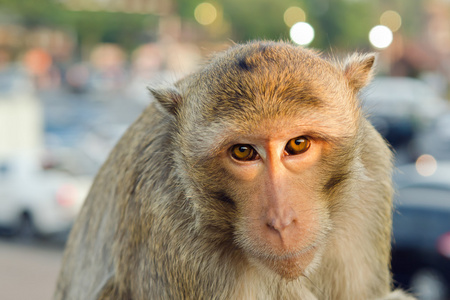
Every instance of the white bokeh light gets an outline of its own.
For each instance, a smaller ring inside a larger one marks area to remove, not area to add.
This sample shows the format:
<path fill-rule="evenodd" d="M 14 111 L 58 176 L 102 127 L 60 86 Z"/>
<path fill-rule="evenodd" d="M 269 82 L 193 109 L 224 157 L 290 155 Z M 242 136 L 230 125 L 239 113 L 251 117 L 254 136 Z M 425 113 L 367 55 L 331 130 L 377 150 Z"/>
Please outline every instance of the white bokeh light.
<path fill-rule="evenodd" d="M 417 158 L 416 163 L 416 171 L 421 175 L 426 177 L 432 175 L 436 172 L 437 168 L 437 163 L 436 159 L 432 156 L 427 154 L 424 154 Z"/>
<path fill-rule="evenodd" d="M 307 45 L 311 43 L 313 41 L 314 37 L 314 31 L 313 27 L 309 24 L 305 22 L 298 22 L 291 27 L 290 32 L 290 37 L 294 43 L 301 45 Z"/>
<path fill-rule="evenodd" d="M 393 39 L 393 34 L 391 30 L 387 27 L 383 25 L 378 25 L 374 27 L 373 27 L 369 33 L 369 40 L 372 45 L 377 48 L 382 49 L 386 48 L 392 43 Z"/>

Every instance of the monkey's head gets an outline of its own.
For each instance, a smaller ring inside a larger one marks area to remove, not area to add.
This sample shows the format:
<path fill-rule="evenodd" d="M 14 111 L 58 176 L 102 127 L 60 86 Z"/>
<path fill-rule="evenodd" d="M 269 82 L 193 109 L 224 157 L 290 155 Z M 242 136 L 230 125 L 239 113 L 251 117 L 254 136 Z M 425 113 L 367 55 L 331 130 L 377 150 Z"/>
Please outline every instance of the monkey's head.
<path fill-rule="evenodd" d="M 362 119 L 357 96 L 359 90 L 370 80 L 374 55 L 353 55 L 342 65 L 325 60 L 313 51 L 283 43 L 256 42 L 235 46 L 216 56 L 202 69 L 177 83 L 172 87 L 152 91 L 161 110 L 171 119 L 172 129 L 171 149 L 175 167 L 196 217 L 196 228 L 225 249 L 242 253 L 250 264 L 271 270 L 287 279 L 294 279 L 311 271 L 320 259 L 322 251 L 334 229 L 334 215 L 339 209 L 338 199 L 345 201 L 346 184 L 351 177 L 358 176 L 358 129 Z"/>

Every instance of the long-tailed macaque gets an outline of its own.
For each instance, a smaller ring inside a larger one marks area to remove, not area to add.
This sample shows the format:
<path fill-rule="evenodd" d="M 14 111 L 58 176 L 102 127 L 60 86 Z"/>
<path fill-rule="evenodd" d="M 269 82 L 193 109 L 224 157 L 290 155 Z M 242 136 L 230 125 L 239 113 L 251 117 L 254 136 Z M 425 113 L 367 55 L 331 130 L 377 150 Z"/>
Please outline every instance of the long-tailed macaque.
<path fill-rule="evenodd" d="M 99 172 L 69 238 L 57 287 L 55 299 L 326 299 L 358 300 L 371 299 L 413 299 L 399 291 L 391 292 L 390 255 L 392 194 L 391 173 L 391 153 L 385 142 L 368 122 L 361 111 L 358 93 L 371 79 L 375 55 L 352 55 L 343 63 L 324 59 L 313 51 L 280 42 L 253 42 L 243 45 L 236 45 L 214 57 L 200 70 L 169 87 L 150 89 L 155 99 L 123 136 Z"/>

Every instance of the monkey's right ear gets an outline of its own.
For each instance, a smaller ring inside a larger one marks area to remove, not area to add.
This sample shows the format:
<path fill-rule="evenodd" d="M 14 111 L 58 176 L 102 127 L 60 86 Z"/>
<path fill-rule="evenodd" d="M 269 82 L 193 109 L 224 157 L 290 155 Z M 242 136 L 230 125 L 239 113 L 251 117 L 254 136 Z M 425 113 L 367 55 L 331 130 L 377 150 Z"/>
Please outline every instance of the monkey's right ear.
<path fill-rule="evenodd" d="M 373 76 L 373 66 L 375 61 L 376 55 L 372 53 L 370 54 L 361 54 L 355 53 L 348 58 L 344 64 L 344 74 L 348 81 L 350 86 L 357 92 L 363 87 L 369 83 Z"/>
<path fill-rule="evenodd" d="M 163 109 L 171 114 L 175 114 L 182 100 L 182 98 L 180 94 L 176 88 L 175 87 L 171 87 L 157 88 L 148 87 L 148 89 Z"/>

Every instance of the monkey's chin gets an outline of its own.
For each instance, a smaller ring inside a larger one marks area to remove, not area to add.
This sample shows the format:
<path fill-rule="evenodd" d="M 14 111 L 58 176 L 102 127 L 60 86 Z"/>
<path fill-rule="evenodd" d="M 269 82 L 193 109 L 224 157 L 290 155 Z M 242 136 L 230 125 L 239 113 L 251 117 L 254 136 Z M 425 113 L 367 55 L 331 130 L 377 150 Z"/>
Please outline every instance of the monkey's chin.
<path fill-rule="evenodd" d="M 317 247 L 310 247 L 308 248 L 293 254 L 278 256 L 267 258 L 262 261 L 264 265 L 284 279 L 289 280 L 294 280 L 306 274 L 309 267 L 312 264 L 316 257 L 317 251 Z"/>

